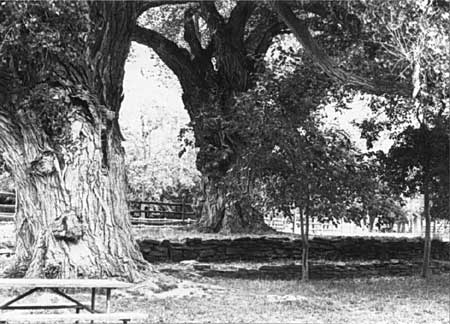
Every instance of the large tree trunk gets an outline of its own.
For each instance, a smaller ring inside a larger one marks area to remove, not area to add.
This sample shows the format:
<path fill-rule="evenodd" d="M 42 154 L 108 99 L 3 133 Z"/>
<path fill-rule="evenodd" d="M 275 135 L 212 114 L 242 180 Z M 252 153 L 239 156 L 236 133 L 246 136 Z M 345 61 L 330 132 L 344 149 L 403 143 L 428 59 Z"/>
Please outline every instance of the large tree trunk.
<path fill-rule="evenodd" d="M 198 224 L 200 231 L 211 232 L 218 232 L 226 234 L 233 233 L 266 233 L 272 229 L 266 224 L 262 213 L 252 206 L 252 199 L 248 193 L 241 193 L 236 196 L 230 197 L 227 191 L 221 188 L 221 184 L 211 179 L 203 179 L 203 202 L 200 214 L 201 216 Z"/>
<path fill-rule="evenodd" d="M 219 95 L 211 89 L 204 88 L 193 91 L 184 91 L 183 100 L 193 122 L 196 145 L 199 149 L 196 164 L 202 175 L 202 185 L 198 227 L 202 232 L 227 233 L 264 233 L 274 231 L 265 223 L 263 214 L 255 207 L 252 191 L 252 181 L 249 176 L 242 177 L 239 155 L 240 146 L 245 144 L 234 139 L 235 134 L 229 132 L 226 125 L 232 115 L 231 111 L 233 104 L 233 91 L 224 91 Z"/>
<path fill-rule="evenodd" d="M 302 281 L 309 281 L 309 222 L 308 209 L 306 208 L 304 213 L 302 208 L 299 206 L 300 220 L 301 231 L 302 243 Z"/>
<path fill-rule="evenodd" d="M 120 145 L 121 137 L 117 119 L 121 101 L 124 66 L 131 41 L 131 34 L 136 18 L 135 3 L 113 2 L 91 2 L 87 8 L 84 3 L 79 3 L 81 13 L 88 12 L 90 17 L 80 16 L 80 26 L 85 22 L 86 28 L 75 27 L 70 33 L 80 33 L 78 40 L 87 30 L 87 43 L 73 43 L 71 49 L 65 49 L 52 56 L 48 56 L 50 69 L 46 78 L 40 77 L 38 83 L 29 83 L 21 98 L 11 99 L 9 107 L 0 107 L 0 144 L 6 162 L 13 175 L 17 188 L 19 210 L 16 216 L 17 234 L 16 254 L 19 267 L 30 277 L 119 277 L 134 281 L 140 277 L 140 271 L 146 264 L 132 235 L 125 193 L 124 152 Z"/>
<path fill-rule="evenodd" d="M 264 222 L 263 215 L 256 210 L 252 200 L 252 195 L 246 190 L 241 191 L 232 189 L 234 183 L 238 183 L 240 179 L 233 179 L 230 170 L 240 168 L 237 164 L 240 145 L 245 145 L 228 130 L 227 122 L 233 117 L 234 96 L 251 88 L 258 64 L 256 59 L 264 55 L 273 38 L 280 30 L 272 19 L 265 20 L 260 29 L 256 28 L 256 32 L 252 40 L 253 48 L 250 52 L 244 41 L 245 24 L 254 7 L 252 2 L 239 2 L 229 19 L 224 19 L 216 9 L 214 3 L 210 1 L 200 2 L 195 10 L 189 9 L 185 12 L 184 38 L 189 45 L 190 51 L 180 47 L 157 32 L 137 25 L 132 39 L 152 48 L 166 65 L 174 72 L 180 82 L 183 92 L 183 103 L 190 116 L 195 136 L 195 144 L 199 149 L 196 166 L 203 176 L 203 189 L 202 193 L 199 225 L 201 230 L 209 232 L 258 232 L 271 230 Z M 206 47 L 201 45 L 194 17 L 199 9 L 211 32 L 211 43 Z"/>
<path fill-rule="evenodd" d="M 26 270 L 26 275 L 32 277 L 124 277 L 130 280 L 138 278 L 139 268 L 145 264 L 132 236 L 125 197 L 123 160 L 121 151 L 112 152 L 109 156 L 109 169 L 105 170 L 100 131 L 87 122 L 79 120 L 72 123 L 75 145 L 65 148 L 71 155 L 43 149 L 48 144 L 39 139 L 39 129 L 32 129 L 33 123 L 15 122 L 20 130 L 15 144 L 3 139 L 1 144 L 5 150 L 4 156 L 13 175 L 17 188 L 17 199 L 20 207 L 16 216 L 17 241 L 16 254 L 19 267 Z"/>

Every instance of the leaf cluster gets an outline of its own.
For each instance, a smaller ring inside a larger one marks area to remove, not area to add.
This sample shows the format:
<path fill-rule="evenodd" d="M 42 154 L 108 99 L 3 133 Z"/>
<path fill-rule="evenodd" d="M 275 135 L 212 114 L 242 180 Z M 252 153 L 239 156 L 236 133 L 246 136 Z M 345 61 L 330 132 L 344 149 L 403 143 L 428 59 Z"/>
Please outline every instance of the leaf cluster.
<path fill-rule="evenodd" d="M 86 47 L 87 35 L 90 26 L 87 16 L 87 10 L 83 4 L 78 2 L 44 1 L 22 2 L 12 2 L 8 1 L 0 3 L 0 37 L 2 41 L 0 45 L 0 64 L 1 70 L 13 76 L 16 86 L 29 88 L 57 76 L 60 71 L 58 67 L 63 56 L 66 64 L 80 59 L 80 55 Z"/>
<path fill-rule="evenodd" d="M 386 168 L 386 178 L 389 182 L 392 188 L 398 192 L 408 196 L 412 196 L 417 193 L 423 194 L 425 189 L 424 184 L 429 183 L 431 194 L 431 199 L 433 203 L 432 216 L 441 218 L 448 216 L 448 194 L 450 190 L 449 183 L 449 167 L 450 163 L 449 138 L 448 128 L 435 127 L 430 128 L 423 125 L 419 128 L 411 126 L 407 127 L 396 139 L 396 141 L 385 158 Z"/>
<path fill-rule="evenodd" d="M 365 160 L 355 148 L 345 132 L 328 127 L 322 123 L 319 108 L 326 100 L 328 89 L 333 86 L 328 79 L 311 65 L 301 65 L 292 75 L 277 78 L 269 72 L 261 76 L 256 88 L 236 98 L 235 125 L 240 131 L 240 137 L 245 145 L 241 146 L 240 155 L 242 160 L 238 171 L 247 170 L 247 174 L 255 179 L 267 208 L 274 207 L 289 213 L 290 208 L 299 207 L 307 210 L 307 215 L 322 221 L 336 222 L 343 220 L 359 222 L 371 208 L 377 216 L 386 215 L 399 208 L 395 202 L 383 205 L 379 201 L 387 197 L 381 193 L 376 197 L 373 192 L 381 187 L 372 166 L 373 160 Z"/>

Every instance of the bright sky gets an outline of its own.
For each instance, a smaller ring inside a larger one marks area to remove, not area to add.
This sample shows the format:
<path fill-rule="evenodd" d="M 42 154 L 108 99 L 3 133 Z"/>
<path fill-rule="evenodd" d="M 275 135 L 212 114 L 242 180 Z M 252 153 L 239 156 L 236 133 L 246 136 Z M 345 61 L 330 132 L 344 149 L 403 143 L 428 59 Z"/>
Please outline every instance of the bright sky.
<path fill-rule="evenodd" d="M 336 112 L 333 106 L 326 106 L 325 111 L 327 124 L 332 125 L 345 130 L 357 147 L 363 152 L 367 152 L 366 141 L 360 137 L 360 129 L 351 123 L 355 121 L 359 122 L 373 115 L 365 100 L 361 98 L 355 100 L 349 104 L 349 109 Z M 389 139 L 387 132 L 381 132 L 379 141 L 375 142 L 371 151 L 376 151 L 380 150 L 387 152 L 393 143 L 393 140 Z"/>
<path fill-rule="evenodd" d="M 160 116 L 169 116 L 178 117 L 179 121 L 184 124 L 189 123 L 189 118 L 184 108 L 181 98 L 181 88 L 175 77 L 167 67 L 160 63 L 150 49 L 136 43 L 132 43 L 132 55 L 128 60 L 125 67 L 124 90 L 124 99 L 119 117 L 121 126 L 132 128 L 139 124 L 141 113 L 150 118 L 156 114 Z"/>

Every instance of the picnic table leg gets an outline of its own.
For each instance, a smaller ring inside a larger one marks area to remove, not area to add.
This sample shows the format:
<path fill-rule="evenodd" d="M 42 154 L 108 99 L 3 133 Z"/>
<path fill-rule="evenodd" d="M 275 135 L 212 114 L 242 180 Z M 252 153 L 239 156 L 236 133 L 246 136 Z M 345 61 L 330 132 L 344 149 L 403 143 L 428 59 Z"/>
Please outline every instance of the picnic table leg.
<path fill-rule="evenodd" d="M 110 311 L 111 301 L 110 303 L 111 293 L 111 289 L 109 288 L 107 288 L 106 293 L 106 313 L 109 313 Z"/>
<path fill-rule="evenodd" d="M 50 288 L 50 290 L 59 295 L 72 302 L 77 305 L 79 309 L 83 309 L 86 310 L 91 313 L 96 313 L 92 309 L 85 305 L 84 305 L 75 299 L 69 296 L 58 289 L 56 288 Z"/>
<path fill-rule="evenodd" d="M 91 308 L 94 312 L 95 310 L 95 302 L 96 292 L 96 288 L 92 288 L 91 299 Z"/>
<path fill-rule="evenodd" d="M 7 309 L 8 307 L 9 306 L 14 303 L 35 292 L 36 291 L 40 290 L 40 288 L 34 288 L 22 294 L 11 300 L 0 306 L 0 310 L 3 309 Z"/>
<path fill-rule="evenodd" d="M 92 311 L 96 312 L 95 311 L 95 302 L 96 292 L 96 288 L 92 288 L 91 293 L 91 307 Z M 91 324 L 95 323 L 93 322 L 95 321 L 91 321 Z"/>
<path fill-rule="evenodd" d="M 80 312 L 80 308 L 76 308 L 76 314 L 79 314 Z M 73 323 L 78 324 L 79 324 L 79 321 L 78 320 Z"/>

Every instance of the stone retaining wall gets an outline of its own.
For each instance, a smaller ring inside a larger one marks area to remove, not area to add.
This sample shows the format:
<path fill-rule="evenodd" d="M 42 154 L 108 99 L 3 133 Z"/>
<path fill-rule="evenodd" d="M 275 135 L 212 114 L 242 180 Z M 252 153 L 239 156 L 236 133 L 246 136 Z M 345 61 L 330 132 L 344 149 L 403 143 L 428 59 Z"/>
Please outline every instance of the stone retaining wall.
<path fill-rule="evenodd" d="M 256 238 L 242 237 L 244 238 L 218 240 L 218 239 L 203 240 L 199 238 L 186 239 L 181 242 L 171 242 L 167 240 L 160 241 L 156 240 L 144 239 L 138 241 L 144 256 L 149 262 L 178 262 L 182 260 L 194 260 L 211 262 L 242 261 L 268 261 L 278 259 L 301 259 L 302 245 L 301 240 L 297 239 L 274 237 L 264 237 Z M 317 237 L 310 240 L 310 260 L 346 261 L 351 260 L 388 260 L 392 259 L 411 260 L 421 259 L 423 252 L 423 239 L 370 238 L 350 237 L 339 237 L 321 238 Z M 433 240 L 432 245 L 432 259 L 450 261 L 450 243 Z"/>
<path fill-rule="evenodd" d="M 315 280 L 332 279 L 359 278 L 378 276 L 409 276 L 419 274 L 421 269 L 421 262 L 412 262 L 396 260 L 388 261 L 377 261 L 361 263 L 356 263 L 352 262 L 339 264 L 342 262 L 332 263 L 310 263 L 310 278 Z M 247 269 L 243 268 L 233 269 L 207 269 L 201 272 L 202 276 L 241 279 L 291 280 L 301 278 L 302 272 L 301 264 L 291 264 L 282 266 L 272 265 L 266 265 L 262 266 L 257 269 Z M 450 264 L 440 264 L 436 262 L 432 262 L 430 266 L 432 273 L 446 273 L 450 272 Z"/>

